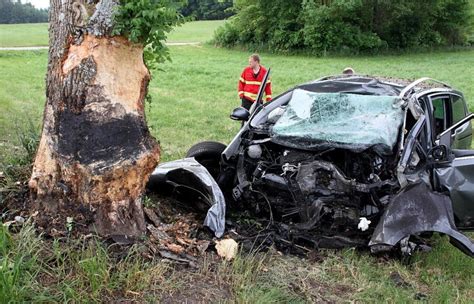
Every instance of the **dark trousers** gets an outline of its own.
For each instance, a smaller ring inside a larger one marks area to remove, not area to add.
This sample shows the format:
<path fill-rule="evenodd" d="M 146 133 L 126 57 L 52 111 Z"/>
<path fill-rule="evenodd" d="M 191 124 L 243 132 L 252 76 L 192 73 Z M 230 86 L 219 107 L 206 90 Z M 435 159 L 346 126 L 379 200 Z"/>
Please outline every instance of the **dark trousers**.
<path fill-rule="evenodd" d="M 249 110 L 250 110 L 251 105 L 252 107 L 253 102 L 245 98 L 241 98 L 241 106 L 246 109 Z"/>

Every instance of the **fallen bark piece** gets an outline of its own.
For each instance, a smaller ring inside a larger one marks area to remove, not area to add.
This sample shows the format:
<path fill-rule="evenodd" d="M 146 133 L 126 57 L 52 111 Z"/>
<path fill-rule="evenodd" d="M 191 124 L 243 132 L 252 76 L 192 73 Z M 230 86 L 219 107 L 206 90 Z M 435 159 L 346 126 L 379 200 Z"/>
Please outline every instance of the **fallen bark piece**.
<path fill-rule="evenodd" d="M 205 253 L 205 252 L 208 248 L 210 244 L 210 241 L 202 241 L 198 242 L 197 246 L 196 246 L 198 250 L 198 251 L 201 255 Z"/>
<path fill-rule="evenodd" d="M 188 255 L 185 256 L 187 257 L 182 257 L 178 255 L 168 251 L 164 250 L 160 250 L 159 253 L 163 259 L 164 258 L 167 259 L 180 263 L 188 264 L 190 267 L 197 268 L 196 259 Z"/>
<path fill-rule="evenodd" d="M 152 234 L 152 236 L 156 241 L 169 240 L 171 239 L 169 235 L 165 232 L 160 230 L 154 226 L 152 225 L 148 225 L 147 227 L 148 231 Z"/>
<path fill-rule="evenodd" d="M 187 246 L 191 245 L 193 242 L 193 241 L 189 239 L 185 239 L 178 237 L 176 238 L 176 242 L 180 244 L 180 245 Z"/>
<path fill-rule="evenodd" d="M 157 227 L 159 227 L 160 226 L 162 222 L 161 221 L 157 215 L 152 209 L 144 207 L 144 212 L 150 221 Z"/>
<path fill-rule="evenodd" d="M 216 249 L 219 256 L 224 258 L 228 261 L 234 259 L 237 254 L 238 250 L 238 244 L 235 240 L 231 239 L 226 239 L 222 240 L 216 241 Z"/>
<path fill-rule="evenodd" d="M 166 247 L 172 252 L 178 254 L 180 254 L 184 252 L 184 247 L 181 247 L 183 246 L 176 244 L 174 244 L 170 243 L 172 244 L 167 244 Z"/>

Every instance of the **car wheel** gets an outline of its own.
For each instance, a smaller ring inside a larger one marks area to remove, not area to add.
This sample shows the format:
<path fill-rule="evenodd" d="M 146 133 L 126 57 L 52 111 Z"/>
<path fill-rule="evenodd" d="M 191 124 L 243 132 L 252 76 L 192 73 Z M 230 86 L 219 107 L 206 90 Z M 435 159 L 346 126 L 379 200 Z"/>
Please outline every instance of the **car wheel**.
<path fill-rule="evenodd" d="M 191 147 L 185 157 L 193 157 L 202 165 L 206 168 L 215 179 L 218 177 L 220 170 L 220 158 L 222 153 L 225 149 L 226 145 L 218 142 L 208 141 L 198 143 Z"/>

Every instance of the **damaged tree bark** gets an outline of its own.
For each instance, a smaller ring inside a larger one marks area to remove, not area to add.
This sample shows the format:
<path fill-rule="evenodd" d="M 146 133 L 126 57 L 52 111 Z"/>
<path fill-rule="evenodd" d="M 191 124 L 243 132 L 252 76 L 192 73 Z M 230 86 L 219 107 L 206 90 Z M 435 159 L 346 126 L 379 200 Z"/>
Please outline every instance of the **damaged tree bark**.
<path fill-rule="evenodd" d="M 35 208 L 45 212 L 55 212 L 72 204 L 85 206 L 95 213 L 95 230 L 102 235 L 120 235 L 135 237 L 142 235 L 146 228 L 141 202 L 142 193 L 149 176 L 159 160 L 159 146 L 150 134 L 145 121 L 144 102 L 150 77 L 149 72 L 143 61 L 143 46 L 129 42 L 126 38 L 111 35 L 113 24 L 112 14 L 118 3 L 112 0 L 51 0 L 50 11 L 50 43 L 46 94 L 47 98 L 44 113 L 42 134 L 29 185 Z"/>

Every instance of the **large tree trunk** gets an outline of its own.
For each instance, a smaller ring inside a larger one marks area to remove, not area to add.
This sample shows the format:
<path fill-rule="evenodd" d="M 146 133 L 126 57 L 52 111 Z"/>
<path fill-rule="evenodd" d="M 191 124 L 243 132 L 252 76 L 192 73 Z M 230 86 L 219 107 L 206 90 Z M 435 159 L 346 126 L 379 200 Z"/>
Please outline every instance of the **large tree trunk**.
<path fill-rule="evenodd" d="M 42 134 L 29 184 L 34 207 L 44 212 L 55 212 L 72 204 L 78 204 L 93 211 L 95 228 L 100 235 L 121 235 L 133 237 L 140 236 L 145 230 L 141 198 L 145 185 L 159 158 L 159 147 L 149 133 L 145 119 L 144 102 L 150 77 L 148 70 L 143 61 L 143 47 L 129 42 L 125 37 L 111 36 L 113 8 L 118 4 L 111 0 L 96 1 L 92 0 L 51 0 L 50 11 L 50 43 L 47 82 L 47 100 L 44 113 Z"/>

